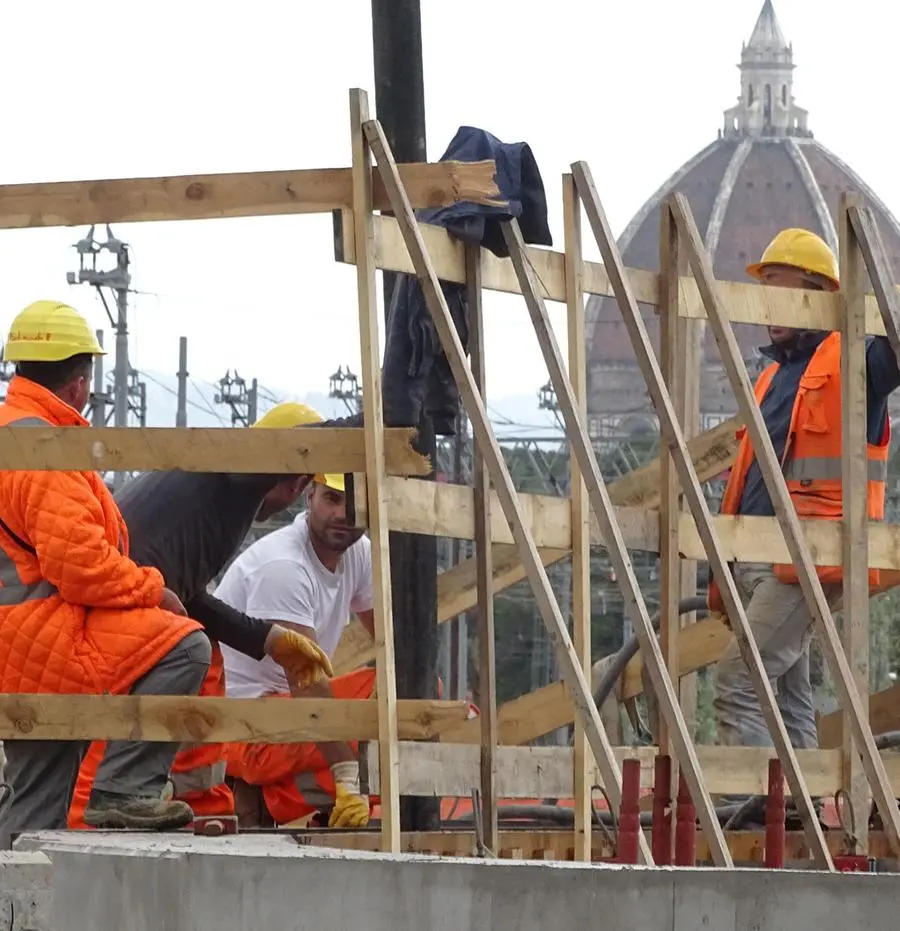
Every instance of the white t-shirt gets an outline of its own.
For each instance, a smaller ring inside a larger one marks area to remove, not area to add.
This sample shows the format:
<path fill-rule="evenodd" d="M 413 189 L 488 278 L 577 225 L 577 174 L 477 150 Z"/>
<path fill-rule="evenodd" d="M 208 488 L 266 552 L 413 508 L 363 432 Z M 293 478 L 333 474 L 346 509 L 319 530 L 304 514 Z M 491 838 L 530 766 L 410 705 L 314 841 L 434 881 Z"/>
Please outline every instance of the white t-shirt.
<path fill-rule="evenodd" d="M 243 552 L 229 567 L 215 593 L 216 597 L 248 615 L 265 620 L 289 622 L 314 629 L 318 645 L 332 657 L 352 611 L 358 613 L 373 608 L 371 550 L 369 538 L 364 536 L 344 552 L 336 572 L 332 573 L 321 564 L 310 542 L 307 519 L 304 511 L 290 525 L 266 535 Z M 229 697 L 253 698 L 274 692 L 289 692 L 289 686 L 282 667 L 268 656 L 257 661 L 223 644 L 221 648 L 225 664 L 226 692 Z"/>

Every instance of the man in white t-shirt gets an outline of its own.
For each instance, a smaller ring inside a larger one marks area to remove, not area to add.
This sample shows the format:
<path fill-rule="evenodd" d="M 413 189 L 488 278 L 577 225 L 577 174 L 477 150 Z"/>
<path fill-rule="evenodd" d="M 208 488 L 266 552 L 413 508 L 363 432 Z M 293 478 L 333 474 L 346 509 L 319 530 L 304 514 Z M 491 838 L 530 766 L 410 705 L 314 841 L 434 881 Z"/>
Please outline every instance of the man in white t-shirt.
<path fill-rule="evenodd" d="M 214 595 L 245 614 L 291 627 L 317 643 L 331 658 L 353 611 L 371 635 L 374 629 L 370 540 L 360 530 L 347 526 L 343 475 L 317 475 L 307 493 L 308 508 L 293 523 L 258 540 L 230 565 Z M 227 746 L 228 774 L 238 782 L 260 787 L 267 812 L 275 823 L 285 823 L 333 805 L 329 826 L 360 827 L 369 823 L 369 801 L 360 791 L 356 744 L 327 742 L 316 744 L 231 744 Z M 222 645 L 227 696 L 234 697 L 290 696 L 291 690 L 283 669 L 268 656 L 259 661 Z M 374 669 L 367 668 L 329 680 L 322 680 L 301 694 L 307 697 L 370 698 L 374 688 Z"/>

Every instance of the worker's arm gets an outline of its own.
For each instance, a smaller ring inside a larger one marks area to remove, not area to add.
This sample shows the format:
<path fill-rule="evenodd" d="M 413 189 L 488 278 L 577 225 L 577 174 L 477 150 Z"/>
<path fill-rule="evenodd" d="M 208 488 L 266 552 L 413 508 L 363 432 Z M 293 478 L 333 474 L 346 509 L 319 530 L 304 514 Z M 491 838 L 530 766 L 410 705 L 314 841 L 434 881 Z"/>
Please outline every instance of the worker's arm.
<path fill-rule="evenodd" d="M 877 336 L 867 338 L 866 354 L 867 372 L 867 386 L 870 394 L 878 398 L 885 398 L 900 386 L 900 369 L 896 355 L 887 337 Z"/>
<path fill-rule="evenodd" d="M 375 638 L 374 621 L 374 609 L 356 611 L 360 623 L 373 639 Z"/>
<path fill-rule="evenodd" d="M 105 515 L 91 485 L 81 472 L 17 472 L 11 496 L 8 522 L 11 528 L 34 548 L 43 579 L 55 586 L 62 598 L 70 603 L 103 608 L 157 607 L 163 598 L 164 586 L 162 575 L 153 567 L 140 567 L 107 539 Z"/>
<path fill-rule="evenodd" d="M 261 660 L 267 655 L 266 642 L 274 625 L 272 621 L 252 617 L 232 607 L 211 594 L 204 591 L 188 601 L 185 606 L 189 616 L 200 622 L 212 638 L 256 660 Z"/>

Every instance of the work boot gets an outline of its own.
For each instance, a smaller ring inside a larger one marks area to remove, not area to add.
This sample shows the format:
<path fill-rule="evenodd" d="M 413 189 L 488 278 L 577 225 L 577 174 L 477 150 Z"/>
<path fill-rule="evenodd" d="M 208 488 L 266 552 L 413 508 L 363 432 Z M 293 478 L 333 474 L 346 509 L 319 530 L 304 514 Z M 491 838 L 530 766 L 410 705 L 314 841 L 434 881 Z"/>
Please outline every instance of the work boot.
<path fill-rule="evenodd" d="M 84 822 L 91 827 L 105 829 L 153 830 L 166 831 L 183 828 L 193 821 L 194 814 L 189 805 L 183 801 L 150 797 L 127 796 L 93 792 L 84 814 Z"/>

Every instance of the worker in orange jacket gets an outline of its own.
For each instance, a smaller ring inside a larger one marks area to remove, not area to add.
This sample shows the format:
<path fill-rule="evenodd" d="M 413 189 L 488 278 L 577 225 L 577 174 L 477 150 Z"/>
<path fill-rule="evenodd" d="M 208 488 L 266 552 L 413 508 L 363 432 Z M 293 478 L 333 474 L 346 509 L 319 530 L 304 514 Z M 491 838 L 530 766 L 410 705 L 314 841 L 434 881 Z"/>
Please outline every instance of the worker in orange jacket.
<path fill-rule="evenodd" d="M 128 528 L 135 562 L 157 568 L 183 602 L 189 615 L 201 623 L 212 644 L 212 663 L 199 694 L 202 698 L 225 696 L 224 675 L 220 642 L 254 659 L 269 657 L 283 668 L 289 681 L 300 689 L 320 676 L 332 676 L 331 664 L 319 647 L 297 632 L 236 610 L 211 594 L 207 589 L 238 551 L 254 521 L 265 521 L 294 503 L 312 479 L 312 475 L 173 472 L 146 472 L 125 485 L 115 498 Z M 190 805 L 195 816 L 234 815 L 234 797 L 225 782 L 225 747 L 220 743 L 201 743 L 182 746 L 169 771 L 172 796 Z M 303 404 L 284 402 L 272 407 L 251 429 L 287 429 L 311 425 L 342 426 L 343 420 L 325 421 L 315 410 Z M 92 789 L 93 780 L 104 754 L 105 743 L 93 742 L 80 769 L 69 814 L 70 828 L 85 828 L 84 814 Z"/>
<path fill-rule="evenodd" d="M 110 492 L 96 471 L 0 471 L 0 692 L 67 694 L 197 694 L 210 663 L 210 643 L 156 569 L 139 567 L 128 557 L 128 532 Z M 0 425 L 46 428 L 89 426 L 82 413 L 89 399 L 94 356 L 104 354 L 86 320 L 67 304 L 41 300 L 25 308 L 12 322 L 3 357 L 17 366 L 0 409 Z M 101 764 L 85 814 L 86 821 L 93 826 L 171 829 L 189 823 L 193 813 L 186 803 L 161 799 L 166 771 L 178 748 L 176 744 L 111 742 Z M 86 744 L 80 741 L 11 741 L 6 742 L 6 780 L 13 790 L 0 816 L 0 847 L 8 845 L 11 835 L 27 830 L 65 828 L 68 805 Z"/>
<path fill-rule="evenodd" d="M 760 351 L 771 361 L 756 381 L 755 396 L 787 482 L 792 501 L 800 518 L 839 520 L 842 516 L 841 452 L 842 439 L 841 342 L 839 333 L 771 326 L 767 328 L 771 344 Z M 799 748 L 817 748 L 818 742 L 808 662 L 812 620 L 793 565 L 738 563 L 732 570 L 792 745 Z M 779 233 L 766 249 L 760 262 L 748 267 L 747 272 L 768 286 L 835 292 L 840 288 L 837 260 L 825 242 L 810 231 L 789 228 Z M 895 354 L 884 336 L 867 340 L 868 515 L 871 520 L 883 520 L 890 435 L 887 398 L 900 384 L 900 375 Z M 716 667 L 714 705 L 720 742 L 727 745 L 772 746 L 771 740 L 746 666 L 733 639 Z M 774 509 L 746 430 L 741 430 L 737 454 L 722 501 L 721 514 L 774 516 Z M 822 567 L 817 570 L 831 605 L 842 597 L 841 567 Z M 711 581 L 709 596 L 711 610 L 723 610 L 719 587 Z M 877 572 L 871 572 L 871 583 L 878 584 Z"/>
<path fill-rule="evenodd" d="M 258 540 L 231 564 L 216 592 L 216 596 L 241 611 L 292 628 L 317 643 L 331 658 L 352 612 L 356 614 L 370 635 L 374 635 L 371 544 L 361 530 L 347 526 L 344 475 L 317 475 L 307 493 L 307 508 L 293 523 Z M 361 791 L 357 743 L 331 742 L 282 744 L 232 744 L 227 747 L 228 775 L 238 783 L 259 787 L 268 816 L 277 823 L 287 823 L 318 810 L 330 810 L 330 827 L 363 827 L 369 822 L 369 800 Z M 371 667 L 319 682 L 303 693 L 291 687 L 281 668 L 267 657 L 259 661 L 223 646 L 227 696 L 243 698 L 298 695 L 352 699 L 369 699 L 374 692 L 375 672 Z"/>

